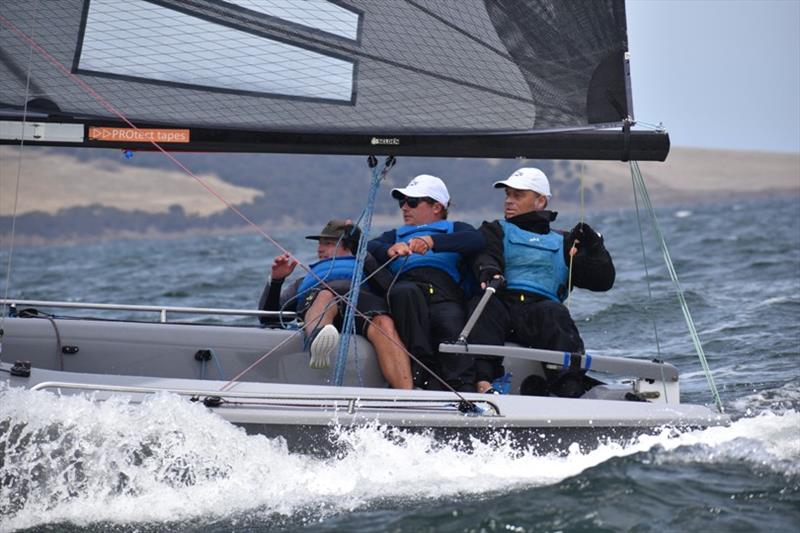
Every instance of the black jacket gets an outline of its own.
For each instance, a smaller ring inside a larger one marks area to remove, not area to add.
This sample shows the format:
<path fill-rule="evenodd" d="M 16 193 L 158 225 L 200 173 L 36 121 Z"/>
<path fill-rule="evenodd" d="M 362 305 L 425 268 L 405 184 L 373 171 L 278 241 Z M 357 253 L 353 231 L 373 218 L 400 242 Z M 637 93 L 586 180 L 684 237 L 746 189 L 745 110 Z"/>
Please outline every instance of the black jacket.
<path fill-rule="evenodd" d="M 572 286 L 595 291 L 606 291 L 612 288 L 615 278 L 615 269 L 610 255 L 603 243 L 603 237 L 584 224 L 584 231 L 592 231 L 591 239 L 585 237 L 577 246 L 577 252 L 573 258 L 572 267 Z M 486 221 L 478 229 L 486 237 L 486 249 L 475 257 L 474 266 L 476 276 L 481 282 L 489 280 L 494 274 L 504 274 L 505 267 L 503 239 L 505 234 L 498 220 L 490 222 Z M 511 218 L 506 221 L 514 224 L 523 230 L 541 234 L 545 234 L 551 232 L 550 223 L 555 220 L 557 213 L 546 210 L 525 213 Z M 561 232 L 564 236 L 564 259 L 568 266 L 570 261 L 569 252 L 575 240 L 576 230 L 569 232 Z"/>

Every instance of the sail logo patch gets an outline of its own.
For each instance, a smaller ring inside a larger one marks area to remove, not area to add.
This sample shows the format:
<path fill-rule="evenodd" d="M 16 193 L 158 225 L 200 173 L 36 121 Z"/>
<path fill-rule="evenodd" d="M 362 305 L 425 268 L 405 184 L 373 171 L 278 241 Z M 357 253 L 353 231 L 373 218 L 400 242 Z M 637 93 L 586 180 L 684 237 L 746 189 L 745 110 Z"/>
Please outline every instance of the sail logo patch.
<path fill-rule="evenodd" d="M 135 128 L 95 127 L 90 127 L 88 136 L 90 140 L 105 142 L 147 142 L 170 143 L 186 143 L 190 142 L 190 129 L 169 129 Z"/>

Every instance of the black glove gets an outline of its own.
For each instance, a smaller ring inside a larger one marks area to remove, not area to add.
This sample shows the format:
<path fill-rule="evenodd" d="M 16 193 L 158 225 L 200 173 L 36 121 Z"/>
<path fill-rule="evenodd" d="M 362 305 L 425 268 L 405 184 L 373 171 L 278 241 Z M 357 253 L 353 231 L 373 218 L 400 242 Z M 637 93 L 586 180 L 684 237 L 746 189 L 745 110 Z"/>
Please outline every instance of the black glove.
<path fill-rule="evenodd" d="M 495 268 L 491 267 L 487 267 L 489 268 L 484 268 L 480 270 L 479 281 L 481 284 L 484 283 L 488 284 L 494 277 L 496 275 L 501 275 L 501 279 L 502 277 L 501 272 Z"/>
<path fill-rule="evenodd" d="M 587 249 L 591 249 L 601 242 L 602 238 L 600 234 L 594 231 L 588 224 L 582 222 L 579 223 L 571 230 L 570 235 L 573 239 L 577 239 L 579 242 L 578 248 L 583 247 Z"/>
<path fill-rule="evenodd" d="M 495 278 L 493 277 L 487 284 L 487 288 L 490 287 L 494 288 L 496 291 L 504 287 L 506 282 L 505 278 L 501 275 L 499 276 Z"/>

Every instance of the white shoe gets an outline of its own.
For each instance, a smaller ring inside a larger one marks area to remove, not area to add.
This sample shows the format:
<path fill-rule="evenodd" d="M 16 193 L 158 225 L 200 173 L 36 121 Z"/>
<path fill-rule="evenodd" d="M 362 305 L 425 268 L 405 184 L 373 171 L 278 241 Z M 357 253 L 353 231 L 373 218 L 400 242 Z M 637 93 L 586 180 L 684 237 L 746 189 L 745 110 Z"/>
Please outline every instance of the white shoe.
<path fill-rule="evenodd" d="M 311 356 L 309 364 L 310 368 L 321 369 L 330 367 L 330 356 L 338 345 L 340 335 L 335 326 L 329 324 L 320 329 L 312 341 L 309 349 Z"/>

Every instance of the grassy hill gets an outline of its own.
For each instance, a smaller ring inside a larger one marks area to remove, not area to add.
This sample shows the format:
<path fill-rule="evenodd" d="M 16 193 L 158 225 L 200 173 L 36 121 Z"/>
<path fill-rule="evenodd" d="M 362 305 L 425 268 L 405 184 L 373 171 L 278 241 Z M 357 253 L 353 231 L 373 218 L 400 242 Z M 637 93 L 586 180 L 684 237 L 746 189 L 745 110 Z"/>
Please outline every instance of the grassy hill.
<path fill-rule="evenodd" d="M 0 150 L 0 231 L 7 233 L 16 197 L 17 203 L 16 237 L 22 242 L 58 242 L 156 234 L 213 231 L 238 231 L 244 223 L 220 200 L 161 154 L 137 153 L 130 161 L 114 150 L 85 150 L 26 147 L 20 168 L 18 150 L 3 146 Z M 211 189 L 257 222 L 271 225 L 299 222 L 317 225 L 332 217 L 357 217 L 364 205 L 370 177 L 364 156 L 311 156 L 268 154 L 181 154 L 177 157 Z M 375 212 L 389 220 L 396 218 L 397 207 L 387 193 L 392 187 L 405 185 L 415 174 L 428 173 L 443 177 L 451 192 L 454 216 L 482 213 L 499 213 L 503 195 L 491 189 L 491 182 L 504 178 L 521 165 L 537 166 L 549 174 L 554 192 L 553 209 L 563 210 L 577 207 L 582 184 L 586 209 L 632 206 L 632 191 L 628 164 L 616 162 L 532 161 L 480 159 L 447 159 L 400 157 L 379 197 Z M 692 203 L 744 195 L 785 194 L 800 195 L 800 155 L 674 148 L 666 163 L 640 163 L 656 204 Z M 19 196 L 15 194 L 18 168 L 20 172 Z"/>

